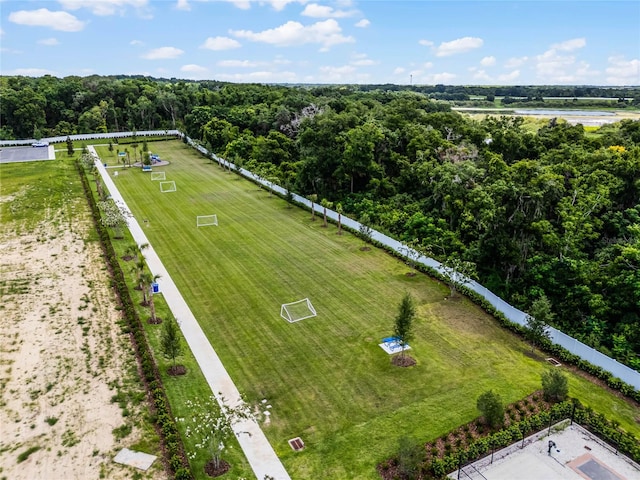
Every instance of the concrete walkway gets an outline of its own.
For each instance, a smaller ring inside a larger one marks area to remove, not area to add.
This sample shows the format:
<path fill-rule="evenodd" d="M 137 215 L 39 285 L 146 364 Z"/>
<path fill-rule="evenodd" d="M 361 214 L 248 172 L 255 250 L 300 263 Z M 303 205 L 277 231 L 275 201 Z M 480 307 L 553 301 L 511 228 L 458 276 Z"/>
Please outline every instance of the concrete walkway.
<path fill-rule="evenodd" d="M 237 405 L 241 400 L 240 393 L 198 323 L 137 221 L 132 215 L 128 217 L 128 227 L 137 245 L 150 244 L 143 252 L 148 266 L 153 275 L 160 275 L 158 282 L 160 290 L 179 325 L 184 336 L 212 391 L 219 403 L 224 399 L 228 405 Z M 233 426 L 239 443 L 258 480 L 270 477 L 277 480 L 290 480 L 289 476 L 260 427 L 256 421 L 245 421 Z M 96 165 L 105 185 L 116 203 L 127 213 L 131 213 L 122 196 L 97 155 L 93 146 L 88 146 L 90 153 L 96 157 Z"/>

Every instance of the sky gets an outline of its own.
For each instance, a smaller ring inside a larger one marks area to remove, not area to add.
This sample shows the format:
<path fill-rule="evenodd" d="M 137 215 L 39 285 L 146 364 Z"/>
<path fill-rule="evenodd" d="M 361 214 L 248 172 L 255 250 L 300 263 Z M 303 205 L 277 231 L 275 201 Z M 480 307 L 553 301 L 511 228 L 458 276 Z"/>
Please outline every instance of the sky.
<path fill-rule="evenodd" d="M 0 0 L 0 75 L 42 76 L 139 75 L 167 78 L 267 83 L 302 83 L 452 85 L 640 85 L 640 0 L 612 1 L 511 1 L 333 0 Z"/>

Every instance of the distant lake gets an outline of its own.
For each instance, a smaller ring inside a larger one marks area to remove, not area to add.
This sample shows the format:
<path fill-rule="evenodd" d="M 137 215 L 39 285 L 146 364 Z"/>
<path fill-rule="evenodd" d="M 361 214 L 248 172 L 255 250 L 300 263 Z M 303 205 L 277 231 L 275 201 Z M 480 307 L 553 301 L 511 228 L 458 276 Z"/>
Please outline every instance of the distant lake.
<path fill-rule="evenodd" d="M 615 112 L 596 111 L 574 110 L 562 110 L 540 109 L 520 110 L 518 109 L 513 112 L 519 115 L 546 115 L 569 116 L 616 116 Z"/>

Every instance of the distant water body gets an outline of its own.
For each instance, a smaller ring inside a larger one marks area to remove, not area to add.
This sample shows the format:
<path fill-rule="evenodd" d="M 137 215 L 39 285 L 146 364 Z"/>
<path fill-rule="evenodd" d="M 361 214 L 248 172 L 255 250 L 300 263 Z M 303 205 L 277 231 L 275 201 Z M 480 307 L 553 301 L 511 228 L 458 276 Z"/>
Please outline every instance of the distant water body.
<path fill-rule="evenodd" d="M 617 115 L 613 112 L 597 111 L 568 110 L 536 109 L 532 109 L 528 110 L 514 110 L 514 113 L 520 115 L 547 115 L 570 116 L 613 116 Z"/>

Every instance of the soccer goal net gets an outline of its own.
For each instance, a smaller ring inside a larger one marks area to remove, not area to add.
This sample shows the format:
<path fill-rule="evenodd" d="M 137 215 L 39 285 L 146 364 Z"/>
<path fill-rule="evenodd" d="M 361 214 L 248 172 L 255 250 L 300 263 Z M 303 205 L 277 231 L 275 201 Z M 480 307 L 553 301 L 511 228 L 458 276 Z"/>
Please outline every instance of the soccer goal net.
<path fill-rule="evenodd" d="M 163 172 L 152 172 L 151 175 L 151 180 L 154 181 L 159 181 L 166 180 L 166 172 L 162 171 Z"/>
<path fill-rule="evenodd" d="M 160 189 L 162 193 L 173 192 L 177 191 L 175 181 L 161 181 L 160 184 Z"/>
<path fill-rule="evenodd" d="M 206 226 L 218 226 L 218 222 L 217 215 L 213 214 L 215 215 L 207 215 L 197 216 L 197 227 Z"/>
<path fill-rule="evenodd" d="M 282 304 L 281 309 L 281 317 L 291 323 L 317 316 L 316 311 L 308 298 L 290 303 Z"/>

